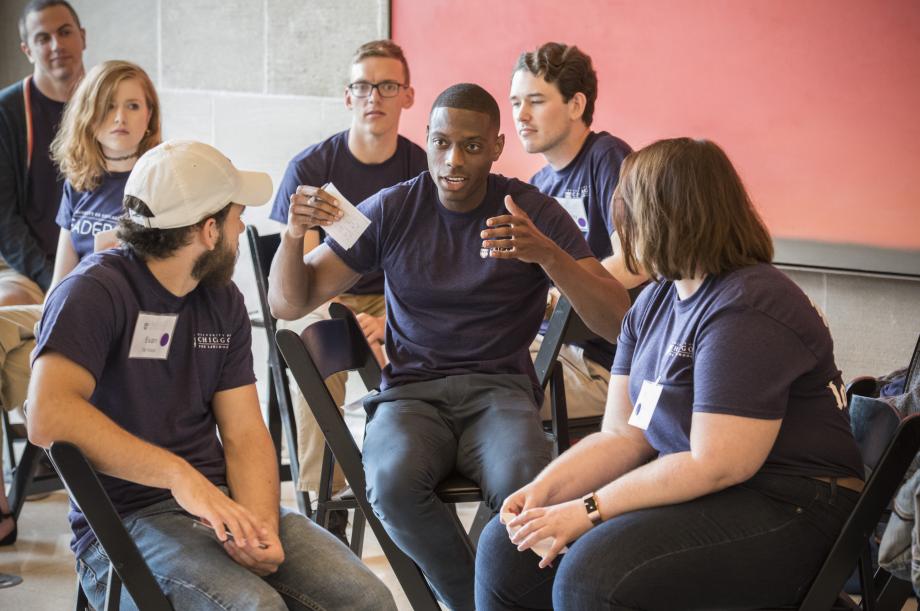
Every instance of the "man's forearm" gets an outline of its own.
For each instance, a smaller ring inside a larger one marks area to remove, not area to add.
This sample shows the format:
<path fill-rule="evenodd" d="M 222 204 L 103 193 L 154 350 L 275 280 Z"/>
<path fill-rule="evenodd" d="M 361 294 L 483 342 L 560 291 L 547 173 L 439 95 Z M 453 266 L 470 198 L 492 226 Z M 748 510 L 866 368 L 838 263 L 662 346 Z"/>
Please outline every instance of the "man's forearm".
<path fill-rule="evenodd" d="M 280 487 L 278 468 L 273 443 L 267 431 L 263 427 L 251 431 L 241 439 L 227 438 L 222 439 L 227 466 L 227 477 L 232 499 L 251 511 L 277 534 L 279 525 Z"/>
<path fill-rule="evenodd" d="M 592 269 L 587 268 L 556 246 L 554 254 L 543 268 L 560 292 L 568 298 L 575 310 L 590 329 L 608 341 L 615 342 L 619 334 L 620 326 L 630 303 L 629 296 L 625 288 L 592 258 Z"/>
<path fill-rule="evenodd" d="M 87 457 L 96 470 L 111 476 L 154 488 L 172 489 L 182 477 L 187 477 L 194 468 L 175 454 L 149 443 L 127 432 L 95 407 L 83 399 L 69 398 L 65 404 L 62 400 L 50 398 L 30 403 L 27 421 L 30 442 L 47 448 L 54 441 L 65 441 L 76 444 Z"/>
<path fill-rule="evenodd" d="M 281 243 L 272 262 L 269 280 L 268 299 L 274 317 L 285 320 L 297 320 L 311 311 L 308 307 L 308 294 L 312 269 L 305 265 L 303 259 L 303 238 L 293 238 L 284 229 L 281 233 Z"/>

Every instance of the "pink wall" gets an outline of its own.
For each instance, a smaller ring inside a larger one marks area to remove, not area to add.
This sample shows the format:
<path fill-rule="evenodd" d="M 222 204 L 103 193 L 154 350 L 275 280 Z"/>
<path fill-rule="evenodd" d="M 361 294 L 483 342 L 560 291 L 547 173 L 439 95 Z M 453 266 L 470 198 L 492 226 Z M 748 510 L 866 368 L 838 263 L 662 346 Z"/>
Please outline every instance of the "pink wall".
<path fill-rule="evenodd" d="M 920 250 L 920 3 L 915 0 L 609 0 L 392 0 L 392 37 L 403 46 L 411 65 L 417 105 L 404 115 L 403 133 L 423 144 L 428 110 L 437 94 L 451 84 L 468 80 L 486 87 L 500 103 L 507 143 L 495 171 L 526 178 L 542 165 L 542 157 L 524 153 L 516 136 L 507 99 L 511 68 L 518 54 L 550 39 L 578 45 L 593 57 L 601 85 L 594 127 L 612 132 L 638 148 L 658 138 L 678 136 L 707 137 L 722 145 L 736 164 L 774 236 Z"/>

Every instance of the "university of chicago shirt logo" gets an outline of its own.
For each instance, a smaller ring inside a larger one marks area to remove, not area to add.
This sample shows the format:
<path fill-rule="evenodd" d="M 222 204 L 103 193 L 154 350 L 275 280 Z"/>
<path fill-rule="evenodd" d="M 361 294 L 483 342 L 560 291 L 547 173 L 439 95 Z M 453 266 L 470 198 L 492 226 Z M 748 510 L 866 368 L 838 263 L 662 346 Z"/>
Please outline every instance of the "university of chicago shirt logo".
<path fill-rule="evenodd" d="M 194 347 L 198 349 L 208 350 L 213 349 L 221 349 L 226 350 L 230 347 L 231 333 L 211 333 L 197 332 L 194 337 Z"/>
<path fill-rule="evenodd" d="M 675 342 L 670 345 L 668 351 L 668 356 L 675 357 L 679 357 L 691 359 L 693 358 L 694 347 L 692 342 Z"/>

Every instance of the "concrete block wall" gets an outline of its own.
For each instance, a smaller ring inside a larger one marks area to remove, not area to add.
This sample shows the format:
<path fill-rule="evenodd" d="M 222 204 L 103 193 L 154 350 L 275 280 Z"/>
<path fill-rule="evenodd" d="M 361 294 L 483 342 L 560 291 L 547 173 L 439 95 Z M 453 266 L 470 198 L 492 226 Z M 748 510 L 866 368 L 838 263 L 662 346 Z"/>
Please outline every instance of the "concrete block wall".
<path fill-rule="evenodd" d="M 836 361 L 846 381 L 861 375 L 878 376 L 908 365 L 920 331 L 920 278 L 909 279 L 784 268 L 784 272 L 824 311 L 834 339 Z"/>

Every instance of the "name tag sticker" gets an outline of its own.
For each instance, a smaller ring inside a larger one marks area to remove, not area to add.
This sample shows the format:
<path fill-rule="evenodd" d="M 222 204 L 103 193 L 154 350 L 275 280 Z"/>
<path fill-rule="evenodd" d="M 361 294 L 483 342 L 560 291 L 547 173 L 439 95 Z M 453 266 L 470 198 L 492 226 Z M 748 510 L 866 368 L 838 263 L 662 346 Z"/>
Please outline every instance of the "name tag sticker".
<path fill-rule="evenodd" d="M 647 430 L 655 410 L 663 388 L 661 384 L 644 380 L 637 400 L 627 424 L 634 426 L 643 430 Z"/>
<path fill-rule="evenodd" d="M 138 317 L 133 335 L 128 358 L 156 359 L 165 360 L 167 357 L 178 315 L 169 315 L 153 314 L 141 312 Z"/>
<path fill-rule="evenodd" d="M 587 233 L 589 229 L 586 209 L 583 197 L 557 197 L 555 198 L 570 215 L 583 233 Z"/>

